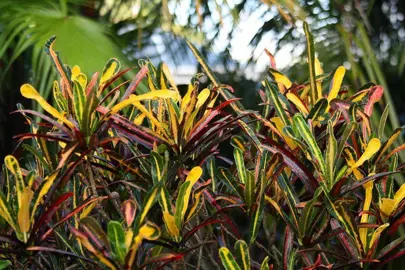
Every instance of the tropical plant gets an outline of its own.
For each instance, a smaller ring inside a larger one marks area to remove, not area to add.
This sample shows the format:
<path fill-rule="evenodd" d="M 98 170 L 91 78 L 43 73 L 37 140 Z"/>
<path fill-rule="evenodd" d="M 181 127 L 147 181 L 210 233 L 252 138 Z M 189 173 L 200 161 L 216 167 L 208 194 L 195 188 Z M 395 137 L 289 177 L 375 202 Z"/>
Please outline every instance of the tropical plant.
<path fill-rule="evenodd" d="M 150 61 L 140 60 L 138 73 L 132 81 L 117 82 L 129 69 L 120 70 L 122 64 L 114 58 L 108 61 L 100 76 L 96 72 L 89 81 L 80 67 L 64 65 L 54 50 L 55 36 L 46 41 L 45 49 L 56 69 L 60 79 L 53 82 L 54 107 L 50 104 L 29 84 L 22 85 L 20 91 L 25 98 L 36 101 L 45 113 L 17 106 L 30 128 L 30 132 L 18 135 L 20 145 L 13 156 L 6 156 L 2 172 L 0 198 L 0 267 L 55 269 L 69 268 L 134 269 L 207 269 L 211 268 L 240 269 L 261 269 L 374 268 L 402 263 L 393 260 L 403 255 L 403 237 L 397 233 L 404 221 L 405 185 L 397 186 L 394 180 L 403 171 L 398 156 L 404 145 L 391 149 L 403 129 L 397 129 L 386 140 L 382 139 L 389 111 L 385 109 L 378 125 L 372 125 L 373 106 L 383 97 L 383 86 L 368 83 L 352 95 L 341 85 L 346 71 L 342 65 L 329 74 L 323 72 L 319 61 L 315 56 L 313 38 L 306 23 L 309 81 L 294 82 L 278 70 L 271 53 L 269 75 L 262 83 L 260 112 L 245 109 L 232 92 L 232 87 L 221 84 L 200 53 L 193 45 L 189 45 L 211 83 L 201 90 L 200 73 L 193 77 L 185 94 L 179 91 L 166 65 L 153 66 Z M 139 85 L 143 80 L 149 91 L 139 93 Z M 30 116 L 37 116 L 42 122 L 35 121 Z M 328 92 L 322 90 L 329 81 Z"/>

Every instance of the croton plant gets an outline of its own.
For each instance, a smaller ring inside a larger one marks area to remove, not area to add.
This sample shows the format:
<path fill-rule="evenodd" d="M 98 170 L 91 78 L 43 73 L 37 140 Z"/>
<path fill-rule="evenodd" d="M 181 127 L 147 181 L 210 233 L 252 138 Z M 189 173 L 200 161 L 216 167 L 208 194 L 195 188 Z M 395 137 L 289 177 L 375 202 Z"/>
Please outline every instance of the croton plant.
<path fill-rule="evenodd" d="M 384 135 L 388 109 L 382 110 L 379 126 L 372 125 L 370 119 L 383 94 L 383 87 L 370 83 L 355 92 L 341 85 L 346 71 L 342 65 L 329 74 L 325 72 L 315 55 L 312 37 L 306 24 L 309 80 L 302 83 L 294 82 L 278 71 L 271 53 L 269 73 L 262 83 L 260 111 L 246 110 L 239 99 L 233 96 L 231 86 L 221 84 L 194 46 L 189 44 L 210 82 L 205 89 L 199 79 L 205 74 L 195 74 L 184 93 L 178 89 L 167 66 L 161 63 L 157 68 L 148 60 L 139 61 L 139 72 L 130 82 L 123 78 L 130 69 L 121 70 L 118 59 L 110 59 L 102 72 L 87 78 L 78 66 L 65 66 L 53 49 L 54 36 L 44 46 L 60 76 L 53 84 L 53 106 L 28 83 L 21 86 L 21 95 L 38 103 L 43 113 L 17 105 L 18 111 L 29 126 L 29 132 L 15 136 L 21 142 L 15 152 L 5 158 L 0 183 L 0 269 L 11 267 L 15 269 L 230 269 L 370 269 L 401 265 L 401 260 L 394 260 L 405 254 L 403 233 L 405 185 L 401 185 L 399 175 L 403 167 L 398 161 L 398 154 L 405 146 L 392 147 L 403 130 L 398 127 L 389 138 Z M 147 85 L 148 91 L 139 92 L 140 84 Z"/>

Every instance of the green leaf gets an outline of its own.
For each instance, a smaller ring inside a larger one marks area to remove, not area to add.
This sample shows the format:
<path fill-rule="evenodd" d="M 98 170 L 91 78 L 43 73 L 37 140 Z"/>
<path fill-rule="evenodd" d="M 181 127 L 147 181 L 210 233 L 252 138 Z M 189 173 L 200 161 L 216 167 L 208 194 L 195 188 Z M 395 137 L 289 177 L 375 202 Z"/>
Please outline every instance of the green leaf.
<path fill-rule="evenodd" d="M 308 62 L 310 79 L 311 95 L 311 104 L 315 104 L 322 95 L 322 89 L 317 89 L 316 83 L 315 64 L 315 51 L 314 40 L 309 28 L 308 22 L 304 22 L 304 30 L 306 37 L 307 44 Z"/>
<path fill-rule="evenodd" d="M 242 264 L 244 270 L 250 270 L 251 268 L 251 264 L 249 250 L 248 246 L 244 240 L 238 240 L 235 244 L 235 246 L 234 247 L 238 255 L 237 256 L 239 262 L 241 262 L 241 266 Z"/>
<path fill-rule="evenodd" d="M 242 270 L 236 262 L 235 259 L 231 253 L 230 253 L 229 249 L 225 247 L 221 247 L 219 250 L 219 253 L 221 261 L 223 265 L 226 270 Z"/>
<path fill-rule="evenodd" d="M 247 174 L 246 175 L 245 194 L 245 201 L 248 207 L 250 208 L 253 202 L 255 193 L 255 181 L 254 174 L 250 171 L 246 171 Z"/>
<path fill-rule="evenodd" d="M 0 270 L 8 268 L 10 265 L 11 267 L 11 261 L 7 260 L 0 260 Z"/>
<path fill-rule="evenodd" d="M 378 133 L 377 133 L 379 138 L 383 138 L 384 134 L 384 130 L 386 125 L 386 123 L 390 109 L 389 106 L 391 105 L 387 104 L 381 116 L 378 128 Z M 404 54 L 405 56 L 405 53 Z"/>
<path fill-rule="evenodd" d="M 122 263 L 124 264 L 127 251 L 125 243 L 125 234 L 124 230 L 119 222 L 115 221 L 110 221 L 107 228 L 108 234 L 108 238 L 110 242 L 113 251 L 117 259 Z"/>

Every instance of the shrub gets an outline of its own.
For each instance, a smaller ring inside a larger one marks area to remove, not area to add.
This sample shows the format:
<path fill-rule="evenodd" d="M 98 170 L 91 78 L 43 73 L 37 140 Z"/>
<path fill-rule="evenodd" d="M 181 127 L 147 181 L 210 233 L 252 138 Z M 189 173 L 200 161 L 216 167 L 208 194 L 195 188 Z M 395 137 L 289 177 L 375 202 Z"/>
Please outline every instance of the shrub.
<path fill-rule="evenodd" d="M 232 88 L 219 82 L 195 47 L 189 44 L 211 82 L 207 88 L 201 89 L 198 73 L 191 81 L 185 94 L 180 93 L 166 65 L 153 66 L 150 61 L 139 60 L 139 72 L 131 82 L 121 81 L 124 74 L 117 59 L 110 59 L 100 77 L 96 72 L 89 81 L 78 66 L 70 67 L 62 63 L 52 48 L 56 38 L 50 38 L 45 47 L 61 78 L 53 84 L 54 106 L 50 105 L 30 84 L 21 86 L 21 95 L 37 102 L 47 114 L 17 106 L 30 128 L 30 132 L 16 136 L 22 143 L 13 156 L 6 156 L 2 171 L 0 199 L 0 270 L 10 265 L 19 268 L 59 269 L 63 268 L 134 269 L 194 268 L 261 269 L 375 268 L 389 264 L 404 253 L 402 248 L 405 237 L 397 233 L 405 219 L 403 204 L 405 185 L 395 186 L 395 176 L 403 168 L 398 163 L 398 153 L 404 146 L 391 149 L 392 144 L 401 134 L 401 127 L 384 141 L 383 135 L 388 109 L 383 110 L 378 128 L 370 124 L 374 104 L 379 101 L 383 93 L 382 87 L 371 83 L 352 94 L 342 85 L 345 69 L 339 66 L 333 74 L 324 74 L 314 53 L 312 37 L 305 24 L 310 80 L 301 84 L 294 83 L 277 69 L 270 53 L 271 68 L 260 93 L 263 102 L 261 113 L 245 109 L 232 94 Z M 146 83 L 150 92 L 135 94 L 139 83 Z M 233 156 L 222 149 L 223 144 L 233 145 Z M 329 89 L 324 83 L 332 77 Z"/>

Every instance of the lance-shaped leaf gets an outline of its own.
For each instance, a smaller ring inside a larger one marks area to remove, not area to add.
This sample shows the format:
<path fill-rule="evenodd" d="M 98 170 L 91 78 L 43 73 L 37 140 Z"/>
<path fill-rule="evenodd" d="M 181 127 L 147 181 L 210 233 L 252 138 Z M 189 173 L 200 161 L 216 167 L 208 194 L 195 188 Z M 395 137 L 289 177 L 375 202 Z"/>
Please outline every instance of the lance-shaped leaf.
<path fill-rule="evenodd" d="M 286 112 L 284 108 L 287 106 L 279 96 L 281 94 L 275 84 L 270 82 L 266 79 L 265 82 L 266 90 L 268 91 L 271 103 L 274 107 L 278 116 L 280 117 L 284 124 L 284 125 L 288 126 L 291 124 Z"/>
<path fill-rule="evenodd" d="M 241 151 L 239 148 L 235 148 L 234 151 L 234 155 L 235 163 L 238 173 L 239 179 L 242 184 L 245 184 L 246 182 L 247 174 L 244 161 L 242 149 Z"/>
<path fill-rule="evenodd" d="M 310 151 L 312 155 L 316 160 L 321 170 L 321 173 L 324 174 L 326 170 L 324 161 L 323 156 L 319 147 L 309 127 L 305 121 L 301 114 L 297 113 L 293 118 L 294 125 L 295 127 L 298 131 L 301 136 L 309 147 L 309 151 Z"/>
<path fill-rule="evenodd" d="M 132 224 L 135 218 L 136 214 L 137 206 L 135 201 L 131 199 L 124 201 L 121 206 L 121 210 L 124 216 L 124 218 L 128 227 L 130 227 Z"/>
<path fill-rule="evenodd" d="M 155 240 L 159 238 L 160 236 L 160 230 L 158 226 L 150 222 L 146 222 L 139 230 L 137 235 L 135 237 L 132 245 L 126 259 L 127 264 L 126 265 L 126 269 L 133 269 L 133 266 L 135 259 L 136 254 L 139 247 L 144 239 L 149 240 Z"/>
<path fill-rule="evenodd" d="M 48 103 L 32 86 L 28 84 L 25 84 L 21 86 L 20 90 L 23 97 L 30 99 L 35 100 L 40 104 L 43 109 L 54 117 L 61 121 L 71 128 L 73 129 L 75 127 L 73 123 L 65 118 L 62 114 Z"/>
<path fill-rule="evenodd" d="M 11 213 L 12 213 L 10 208 L 8 204 L 6 199 L 2 193 L 1 191 L 0 193 L 0 216 L 12 227 L 14 231 L 18 231 L 18 229 L 15 221 Z"/>
<path fill-rule="evenodd" d="M 329 94 L 327 98 L 328 102 L 329 102 L 337 97 L 346 71 L 344 67 L 342 66 L 340 66 L 335 72 L 333 78 L 331 82 Z"/>
<path fill-rule="evenodd" d="M 161 187 L 160 185 L 156 185 L 147 195 L 144 202 L 142 206 L 142 209 L 140 213 L 136 219 L 136 228 L 139 230 L 141 224 L 142 224 L 146 217 L 149 211 L 154 204 L 158 198 L 159 194 L 159 189 L 160 191 Z"/>
<path fill-rule="evenodd" d="M 270 260 L 269 256 L 266 256 L 264 260 L 263 260 L 261 265 L 260 270 L 270 270 L 269 265 L 269 260 Z M 272 267 L 271 269 L 273 269 Z"/>
<path fill-rule="evenodd" d="M 326 113 L 327 113 L 328 106 L 328 102 L 327 99 L 323 98 L 321 98 L 312 108 L 309 113 L 307 117 L 307 119 L 313 119 L 311 120 L 316 121 L 320 118 Z"/>
<path fill-rule="evenodd" d="M 119 61 L 115 58 L 113 58 L 109 60 L 103 70 L 101 78 L 99 84 L 99 89 L 103 89 L 104 86 L 107 82 L 109 80 L 115 75 L 118 73 L 121 67 L 121 65 Z"/>
<path fill-rule="evenodd" d="M 373 159 L 373 163 L 378 163 L 381 159 L 385 153 L 393 144 L 401 135 L 401 134 L 404 129 L 405 128 L 397 128 L 391 135 L 384 143 L 381 147 L 377 154 Z"/>
<path fill-rule="evenodd" d="M 175 216 L 176 222 L 178 228 L 181 228 L 181 225 L 184 219 L 185 214 L 187 210 L 189 200 L 192 189 L 194 185 L 202 175 L 202 171 L 201 167 L 197 166 L 192 169 L 189 173 L 187 177 L 185 182 L 180 186 L 180 188 L 178 196 L 176 200 L 176 212 Z"/>
<path fill-rule="evenodd" d="M 277 70 L 270 68 L 269 69 L 270 74 L 274 81 L 281 84 L 287 89 L 291 88 L 292 82 L 288 79 L 289 78 Z"/>
<path fill-rule="evenodd" d="M 318 89 L 316 84 L 315 65 L 315 51 L 314 40 L 311 32 L 310 31 L 309 26 L 307 22 L 304 22 L 304 31 L 306 36 L 307 46 L 308 62 L 310 79 L 311 95 L 311 100 L 312 104 L 315 104 L 322 95 L 322 89 Z"/>
<path fill-rule="evenodd" d="M 241 269 L 235 260 L 234 256 L 231 253 L 228 248 L 224 247 L 222 247 L 219 249 L 219 253 L 221 261 L 223 265 L 226 270 L 241 270 Z"/>
<path fill-rule="evenodd" d="M 42 201 L 45 195 L 49 193 L 48 192 L 56 179 L 59 173 L 59 170 L 56 171 L 47 177 L 45 179 L 39 190 L 39 192 L 35 194 L 33 199 L 34 203 L 31 214 L 31 221 L 35 220 L 34 219 L 34 216 L 37 208 Z"/>
<path fill-rule="evenodd" d="M 327 180 L 328 178 L 329 188 L 332 188 L 335 182 L 335 166 L 337 147 L 337 142 L 334 135 L 334 130 L 331 121 L 328 121 L 327 132 L 328 130 L 328 138 L 326 150 L 325 154 L 326 166 Z"/>
<path fill-rule="evenodd" d="M 5 157 L 4 162 L 8 169 L 12 174 L 14 177 L 16 184 L 17 199 L 18 203 L 18 207 L 22 207 L 22 195 L 25 185 L 20 166 L 18 161 L 13 155 L 9 155 Z"/>
<path fill-rule="evenodd" d="M 127 99 L 119 103 L 112 107 L 110 113 L 114 114 L 128 106 L 131 105 L 138 103 L 143 100 L 155 100 L 160 98 L 165 99 L 172 99 L 177 100 L 179 96 L 178 92 L 169 90 L 157 90 L 159 91 L 154 91 L 150 92 L 140 95 L 132 95 Z"/>
<path fill-rule="evenodd" d="M 125 240 L 125 234 L 124 230 L 119 222 L 115 221 L 110 221 L 108 224 L 107 228 L 109 241 L 112 247 L 112 249 L 117 259 L 122 263 L 124 263 L 127 250 Z"/>
<path fill-rule="evenodd" d="M 251 264 L 249 250 L 248 246 L 245 241 L 241 240 L 238 240 L 235 244 L 234 249 L 236 250 L 237 254 L 237 258 L 240 263 L 240 265 L 242 265 L 244 270 L 250 270 L 251 268 Z"/>
<path fill-rule="evenodd" d="M 246 177 L 245 192 L 244 196 L 247 207 L 250 208 L 254 200 L 255 190 L 255 179 L 254 174 L 250 171 L 246 171 Z"/>

